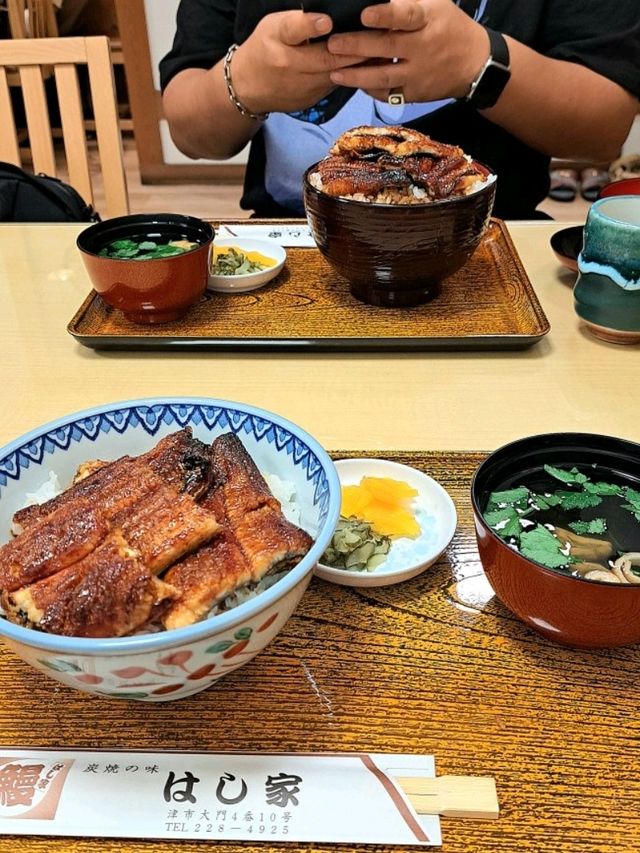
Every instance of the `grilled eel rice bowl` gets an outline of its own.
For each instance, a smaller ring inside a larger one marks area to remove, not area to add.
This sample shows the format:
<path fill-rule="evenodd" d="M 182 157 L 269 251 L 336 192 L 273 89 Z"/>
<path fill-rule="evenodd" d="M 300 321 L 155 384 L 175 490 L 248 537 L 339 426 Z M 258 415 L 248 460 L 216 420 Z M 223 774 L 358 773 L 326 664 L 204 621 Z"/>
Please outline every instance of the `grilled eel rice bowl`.
<path fill-rule="evenodd" d="M 117 637 L 141 630 L 182 628 L 202 619 L 237 590 L 261 584 L 267 576 L 281 574 L 305 556 L 314 540 L 305 531 L 290 523 L 238 437 L 232 432 L 221 435 L 209 446 L 194 438 L 189 427 L 165 437 L 152 450 L 137 457 L 124 457 L 111 463 L 93 462 L 81 466 L 72 487 L 43 504 L 29 506 L 13 515 L 15 539 L 0 549 L 0 583 L 3 609 L 8 619 L 31 628 L 68 636 L 89 637 Z"/>
<path fill-rule="evenodd" d="M 465 196 L 477 191 L 495 179 L 486 168 L 472 160 L 460 147 L 437 142 L 415 130 L 399 126 L 383 127 L 363 127 L 355 128 L 341 135 L 330 150 L 330 155 L 318 163 L 316 170 L 309 175 L 309 182 L 316 189 L 334 197 L 380 204 L 422 204 Z"/>
<path fill-rule="evenodd" d="M 296 608 L 331 537 L 339 515 L 340 489 L 336 470 L 324 449 L 296 424 L 260 408 L 208 398 L 177 397 L 136 400 L 88 409 L 36 428 L 0 449 L 0 542 L 0 573 L 5 614 L 0 617 L 0 635 L 8 647 L 42 675 L 84 692 L 153 703 L 184 698 L 205 689 L 259 654 L 279 633 Z M 282 507 L 259 472 L 282 498 Z M 53 481 L 49 495 L 43 495 L 48 479 Z M 34 498 L 47 502 L 24 508 Z M 27 677 L 16 668 L 15 679 Z M 71 486 L 62 494 L 58 484 Z"/>
<path fill-rule="evenodd" d="M 184 628 L 236 604 L 271 585 L 305 557 L 315 541 L 307 531 L 289 521 L 238 435 L 228 430 L 207 444 L 194 437 L 190 426 L 170 433 L 138 457 L 126 455 L 111 461 L 92 460 L 79 465 L 72 485 L 51 499 L 21 508 L 12 515 L 12 539 L 0 548 L 0 586 L 2 607 L 7 620 L 40 631 L 72 637 L 119 637 L 141 632 Z"/>

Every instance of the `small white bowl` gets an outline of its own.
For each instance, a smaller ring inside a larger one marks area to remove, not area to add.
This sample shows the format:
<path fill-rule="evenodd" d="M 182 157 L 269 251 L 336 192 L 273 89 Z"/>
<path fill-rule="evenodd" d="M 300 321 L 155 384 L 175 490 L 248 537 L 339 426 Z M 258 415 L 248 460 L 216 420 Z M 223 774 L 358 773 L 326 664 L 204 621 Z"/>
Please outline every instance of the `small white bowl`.
<path fill-rule="evenodd" d="M 341 485 L 359 484 L 363 476 L 385 477 L 403 481 L 417 490 L 418 494 L 411 506 L 422 529 L 419 537 L 412 539 L 405 537 L 393 539 L 387 560 L 373 571 L 350 571 L 334 568 L 318 563 L 314 574 L 327 581 L 342 585 L 357 587 L 377 587 L 391 585 L 417 576 L 433 564 L 442 554 L 452 539 L 456 529 L 457 517 L 455 506 L 450 496 L 439 483 L 427 475 L 411 467 L 382 459 L 347 459 L 334 462 Z"/>
<path fill-rule="evenodd" d="M 286 251 L 281 245 L 274 241 L 240 237 L 227 237 L 214 240 L 212 248 L 208 281 L 208 289 L 219 292 L 233 293 L 248 292 L 261 287 L 280 273 L 286 261 Z M 245 253 L 255 251 L 274 260 L 275 264 L 260 271 L 233 276 L 217 275 L 211 272 L 215 249 L 234 246 Z"/>

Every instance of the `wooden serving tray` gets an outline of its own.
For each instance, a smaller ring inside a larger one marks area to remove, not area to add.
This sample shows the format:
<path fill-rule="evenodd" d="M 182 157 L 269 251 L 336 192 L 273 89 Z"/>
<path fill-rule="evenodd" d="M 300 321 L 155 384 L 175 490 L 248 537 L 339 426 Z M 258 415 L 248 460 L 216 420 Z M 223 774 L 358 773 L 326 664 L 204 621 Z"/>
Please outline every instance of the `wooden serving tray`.
<path fill-rule="evenodd" d="M 127 349 L 206 348 L 233 350 L 279 350 L 378 351 L 382 349 L 413 351 L 436 349 L 513 349 L 531 346 L 551 329 L 503 222 L 493 219 L 481 244 L 464 268 L 444 282 L 442 293 L 429 304 L 409 309 L 377 308 L 363 304 L 351 296 L 347 281 L 335 273 L 316 248 L 289 248 L 286 266 L 278 277 L 263 288 L 246 294 L 209 293 L 183 319 L 158 326 L 140 326 L 125 320 L 121 312 L 106 305 L 98 295 L 92 291 L 68 325 L 68 331 L 84 346 L 95 348 Z"/>
<path fill-rule="evenodd" d="M 380 752 L 435 754 L 438 775 L 494 776 L 502 808 L 499 821 L 443 820 L 443 853 L 631 853 L 640 837 L 637 696 L 640 647 L 589 651 L 554 646 L 525 627 L 493 597 L 478 558 L 469 494 L 472 475 L 485 453 L 392 452 L 384 457 L 414 466 L 440 481 L 455 501 L 459 518 L 458 530 L 445 555 L 419 577 L 390 587 L 354 589 L 314 579 L 290 620 L 262 654 L 205 691 L 180 701 L 151 705 L 84 694 L 54 682 L 18 659 L 4 644 L 0 644 L 0 688 L 4 702 L 0 718 L 0 745 L 150 751 Z M 227 842 L 213 849 L 209 839 L 185 842 L 177 835 L 174 841 L 135 841 L 123 839 L 0 838 L 0 853 L 159 853 L 222 850 L 226 853 L 335 853 L 336 846 Z M 345 842 L 338 853 L 366 853 L 375 849 Z M 160 779 L 156 800 L 160 817 L 166 815 Z M 333 458 L 384 454 L 348 451 Z M 374 853 L 395 853 L 391 847 L 377 846 Z M 190 769 L 177 762 L 176 773 Z"/>

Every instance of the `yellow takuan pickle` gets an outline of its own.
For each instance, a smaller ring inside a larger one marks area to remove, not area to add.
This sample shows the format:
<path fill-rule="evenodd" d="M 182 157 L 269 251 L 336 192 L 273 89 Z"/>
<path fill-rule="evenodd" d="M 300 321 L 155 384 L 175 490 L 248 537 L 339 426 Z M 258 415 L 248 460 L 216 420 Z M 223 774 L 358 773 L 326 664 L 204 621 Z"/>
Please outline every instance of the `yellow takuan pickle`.
<path fill-rule="evenodd" d="M 363 477 L 359 485 L 347 485 L 342 487 L 342 498 L 341 515 L 347 517 L 354 516 L 371 524 L 376 532 L 382 535 L 415 538 L 420 534 L 420 527 L 407 505 L 418 495 L 417 491 L 404 482 L 387 478 Z"/>
<path fill-rule="evenodd" d="M 276 264 L 276 260 L 257 251 L 245 251 L 237 247 L 228 246 L 216 247 L 214 245 L 214 255 L 213 259 L 214 263 L 217 258 L 221 256 L 229 253 L 231 249 L 235 249 L 235 251 L 244 255 L 250 262 L 259 264 L 263 267 L 271 267 Z"/>

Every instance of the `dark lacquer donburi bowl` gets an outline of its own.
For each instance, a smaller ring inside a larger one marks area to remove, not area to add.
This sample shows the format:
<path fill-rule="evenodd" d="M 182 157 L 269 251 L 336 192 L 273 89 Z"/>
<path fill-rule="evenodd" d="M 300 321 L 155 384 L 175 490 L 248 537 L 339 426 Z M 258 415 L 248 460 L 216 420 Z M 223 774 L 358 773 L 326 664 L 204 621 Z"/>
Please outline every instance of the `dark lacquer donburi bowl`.
<path fill-rule="evenodd" d="M 194 217 L 175 214 L 139 214 L 109 219 L 91 226 L 78 235 L 77 244 L 93 286 L 105 302 L 122 311 L 128 320 L 141 324 L 159 324 L 177 319 L 202 298 L 207 284 L 209 251 L 214 237 L 213 228 L 207 223 Z M 186 239 L 197 244 L 196 248 L 179 255 L 151 260 L 116 259 L 98 256 L 101 249 L 116 240 L 145 237 L 152 239 L 156 235 L 163 241 Z"/>
<path fill-rule="evenodd" d="M 486 181 L 482 188 L 466 196 L 428 203 L 412 204 L 380 204 L 333 197 L 313 187 L 308 177 L 318 168 L 316 163 L 304 174 L 304 203 L 309 224 L 319 250 L 339 274 L 349 281 L 352 295 L 370 305 L 389 307 L 410 307 L 428 302 L 439 294 L 441 282 L 465 264 L 479 244 L 490 219 L 495 198 L 496 180 Z"/>
<path fill-rule="evenodd" d="M 640 642 L 640 585 L 613 584 L 581 578 L 545 567 L 524 557 L 507 545 L 488 525 L 482 515 L 491 492 L 500 489 L 506 480 L 515 480 L 518 474 L 524 476 L 545 464 L 565 466 L 599 464 L 616 474 L 636 480 L 640 490 L 640 445 L 621 439 L 599 435 L 578 433 L 551 433 L 518 440 L 495 451 L 477 469 L 472 484 L 471 493 L 480 558 L 486 574 L 498 598 L 521 620 L 541 635 L 560 644 L 581 647 L 611 647 Z"/>

